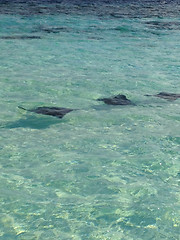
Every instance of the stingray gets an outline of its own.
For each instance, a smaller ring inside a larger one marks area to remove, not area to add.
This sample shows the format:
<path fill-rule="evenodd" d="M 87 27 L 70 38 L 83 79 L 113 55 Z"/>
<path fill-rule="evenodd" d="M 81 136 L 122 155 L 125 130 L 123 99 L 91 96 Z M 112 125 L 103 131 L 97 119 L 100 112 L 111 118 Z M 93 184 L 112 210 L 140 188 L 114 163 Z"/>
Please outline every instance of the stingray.
<path fill-rule="evenodd" d="M 148 27 L 150 27 L 154 29 L 161 30 L 179 30 L 180 28 L 180 22 L 176 21 L 166 21 L 168 22 L 160 21 L 148 21 L 144 23 L 150 26 Z"/>
<path fill-rule="evenodd" d="M 160 93 L 153 95 L 144 95 L 147 96 L 153 96 L 165 99 L 171 101 L 173 101 L 179 98 L 180 98 L 180 94 L 169 93 L 165 92 L 160 92 Z"/>
<path fill-rule="evenodd" d="M 29 110 L 24 108 L 20 106 L 17 106 L 21 109 L 32 112 L 39 114 L 48 115 L 53 116 L 58 118 L 62 118 L 68 113 L 74 110 L 76 109 L 65 108 L 59 107 L 46 107 L 46 106 L 34 108 L 35 109 L 29 109 Z"/>
<path fill-rule="evenodd" d="M 19 40 L 23 39 L 21 40 L 30 39 L 41 39 L 41 37 L 39 36 L 35 36 L 21 35 L 16 35 L 12 36 L 1 36 L 0 39 L 9 40 L 19 39 Z"/>
<path fill-rule="evenodd" d="M 41 26 L 37 28 L 33 31 L 31 31 L 35 33 L 38 32 L 42 31 L 40 32 L 51 33 L 56 33 L 65 32 L 69 32 L 73 29 L 61 26 L 53 27 L 45 27 Z"/>
<path fill-rule="evenodd" d="M 107 104 L 110 105 L 136 105 L 133 103 L 128 99 L 127 99 L 125 95 L 118 94 L 118 95 L 112 97 L 106 98 L 100 98 L 96 100 L 101 101 L 102 101 Z"/>

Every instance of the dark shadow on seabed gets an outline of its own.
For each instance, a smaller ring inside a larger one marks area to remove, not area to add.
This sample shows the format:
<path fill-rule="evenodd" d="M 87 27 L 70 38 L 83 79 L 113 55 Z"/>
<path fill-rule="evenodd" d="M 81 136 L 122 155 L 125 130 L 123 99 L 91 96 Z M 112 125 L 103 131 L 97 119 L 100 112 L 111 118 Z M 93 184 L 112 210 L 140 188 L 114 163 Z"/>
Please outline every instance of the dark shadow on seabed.
<path fill-rule="evenodd" d="M 20 119 L 19 120 L 10 122 L 5 125 L 1 126 L 1 128 L 11 129 L 16 128 L 23 128 L 40 129 L 44 129 L 48 128 L 52 125 L 60 123 L 64 120 L 56 118 L 49 116 L 39 116 L 29 115 L 31 116 L 26 116 L 26 118 Z"/>

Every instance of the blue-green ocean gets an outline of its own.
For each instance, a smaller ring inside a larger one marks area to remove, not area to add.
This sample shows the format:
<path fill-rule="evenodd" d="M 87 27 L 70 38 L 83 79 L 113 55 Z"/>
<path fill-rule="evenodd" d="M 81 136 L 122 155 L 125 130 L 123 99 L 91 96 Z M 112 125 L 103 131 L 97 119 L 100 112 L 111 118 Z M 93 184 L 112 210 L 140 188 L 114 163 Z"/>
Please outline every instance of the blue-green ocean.
<path fill-rule="evenodd" d="M 150 240 L 179 240 L 180 234 L 180 99 L 171 101 L 153 96 L 144 96 L 165 92 L 180 94 L 180 5 L 178 1 L 107 1 L 34 1 L 10 1 L 0 0 L 0 239 L 5 240 Z M 67 114 L 61 119 L 22 110 L 18 106 L 28 109 L 45 106 L 79 109 Z M 112 106 L 96 100 L 100 98 L 113 96 L 122 93 L 136 105 L 128 106 Z"/>

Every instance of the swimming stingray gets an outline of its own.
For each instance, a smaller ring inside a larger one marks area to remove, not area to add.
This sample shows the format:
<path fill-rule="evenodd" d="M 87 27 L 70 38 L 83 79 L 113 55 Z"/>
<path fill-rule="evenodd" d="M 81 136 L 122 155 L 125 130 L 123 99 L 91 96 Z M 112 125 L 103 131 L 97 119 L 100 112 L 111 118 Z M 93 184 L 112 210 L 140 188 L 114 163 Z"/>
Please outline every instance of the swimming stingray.
<path fill-rule="evenodd" d="M 100 98 L 96 100 L 101 101 L 102 101 L 107 104 L 110 105 L 136 105 L 133 103 L 128 99 L 127 99 L 125 95 L 118 94 L 118 95 L 112 97 L 106 98 Z"/>
<path fill-rule="evenodd" d="M 179 98 L 180 98 L 180 94 L 169 93 L 165 92 L 160 92 L 160 93 L 153 95 L 144 95 L 147 96 L 153 96 L 161 98 L 166 99 L 170 101 L 173 101 Z"/>
<path fill-rule="evenodd" d="M 13 36 L 0 36 L 0 39 L 9 40 L 14 40 L 18 39 L 18 40 L 33 39 L 41 39 L 41 37 L 39 36 L 33 36 L 29 35 L 31 36 L 25 35 L 15 35 Z"/>
<path fill-rule="evenodd" d="M 63 108 L 61 107 L 45 107 L 47 106 L 42 107 L 38 107 L 33 109 L 29 109 L 29 110 L 19 106 L 17 106 L 21 109 L 32 112 L 39 114 L 48 115 L 60 118 L 62 118 L 68 113 L 74 110 L 76 109 Z"/>

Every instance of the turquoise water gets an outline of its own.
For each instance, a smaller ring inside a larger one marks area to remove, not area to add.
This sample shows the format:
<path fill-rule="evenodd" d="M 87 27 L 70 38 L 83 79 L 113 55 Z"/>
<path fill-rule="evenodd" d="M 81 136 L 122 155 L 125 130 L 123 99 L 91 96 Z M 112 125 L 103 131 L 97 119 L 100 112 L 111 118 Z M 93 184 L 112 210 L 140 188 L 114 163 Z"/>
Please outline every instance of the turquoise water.
<path fill-rule="evenodd" d="M 146 7 L 128 15 L 128 5 L 119 5 L 119 12 L 113 10 L 115 6 L 96 7 L 93 13 L 92 7 L 85 6 L 85 11 L 77 6 L 59 6 L 58 11 L 39 14 L 35 12 L 27 14 L 27 8 L 18 7 L 13 14 L 12 8 L 1 4 L 0 25 L 0 177 L 0 239 L 7 240 L 119 240 L 180 239 L 180 195 L 179 191 L 180 179 L 179 149 L 180 139 L 180 99 L 173 101 L 144 96 L 146 94 L 155 94 L 163 91 L 180 93 L 180 61 L 180 18 L 169 10 L 159 16 L 147 14 L 139 17 L 139 13 L 145 13 Z M 29 109 L 40 106 L 54 106 L 80 109 L 69 113 L 62 119 L 31 113 L 18 109 L 19 105 Z M 96 100 L 97 98 L 113 96 L 120 93 L 125 94 L 137 106 L 110 106 Z M 50 7 L 43 5 L 41 11 Z"/>

